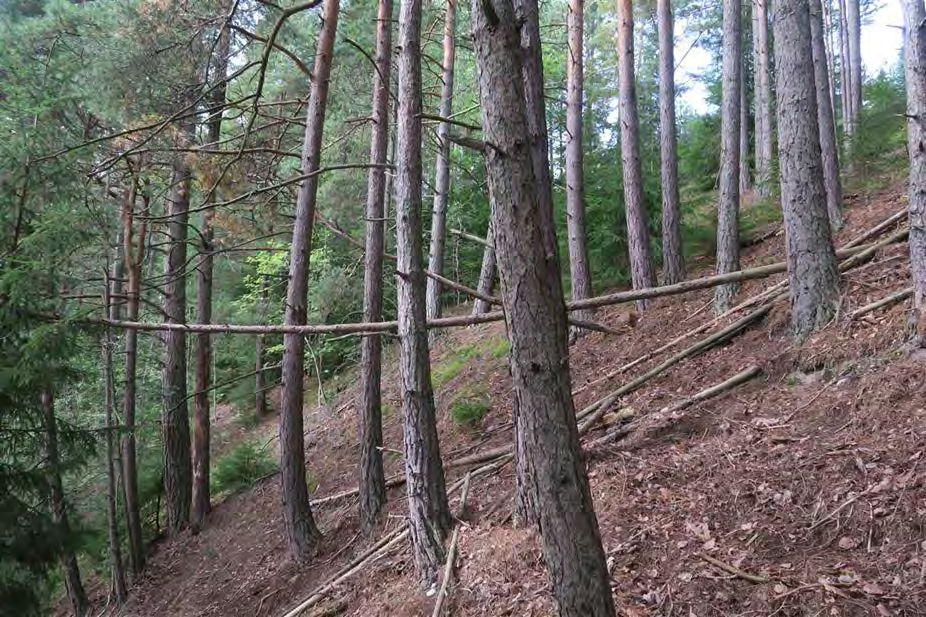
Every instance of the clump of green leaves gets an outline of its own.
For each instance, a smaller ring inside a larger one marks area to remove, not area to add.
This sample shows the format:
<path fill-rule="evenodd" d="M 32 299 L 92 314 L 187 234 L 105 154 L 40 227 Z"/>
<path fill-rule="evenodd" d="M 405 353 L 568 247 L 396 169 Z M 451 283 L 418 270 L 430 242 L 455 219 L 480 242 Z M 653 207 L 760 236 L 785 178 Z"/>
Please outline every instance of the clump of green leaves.
<path fill-rule="evenodd" d="M 236 446 L 226 454 L 216 461 L 212 474 L 212 491 L 214 495 L 224 495 L 236 493 L 250 486 L 257 480 L 274 472 L 278 466 L 268 448 L 260 447 L 252 441 L 246 441 Z"/>
<path fill-rule="evenodd" d="M 469 427 L 474 427 L 479 424 L 491 408 L 491 404 L 487 393 L 480 389 L 473 389 L 461 393 L 450 405 L 450 416 L 454 423 Z"/>

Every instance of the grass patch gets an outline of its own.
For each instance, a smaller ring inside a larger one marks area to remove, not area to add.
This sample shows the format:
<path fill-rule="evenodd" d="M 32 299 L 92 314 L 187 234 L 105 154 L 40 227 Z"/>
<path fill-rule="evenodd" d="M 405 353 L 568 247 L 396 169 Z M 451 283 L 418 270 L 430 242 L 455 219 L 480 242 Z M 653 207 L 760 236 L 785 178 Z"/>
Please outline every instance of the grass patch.
<path fill-rule="evenodd" d="M 459 375 L 471 360 L 480 356 L 482 351 L 479 346 L 472 345 L 458 348 L 453 355 L 446 358 L 435 366 L 432 371 L 432 383 L 435 387 L 439 387 L 447 383 Z"/>
<path fill-rule="evenodd" d="M 277 470 L 277 463 L 273 458 L 269 449 L 257 446 L 254 442 L 248 441 L 236 446 L 216 461 L 212 473 L 211 487 L 213 496 L 236 493 L 251 486 L 257 480 Z"/>
<path fill-rule="evenodd" d="M 453 422 L 464 426 L 473 427 L 481 422 L 491 407 L 490 401 L 487 393 L 481 390 L 470 390 L 459 395 L 450 405 L 450 416 Z"/>
<path fill-rule="evenodd" d="M 510 344 L 506 337 L 498 340 L 489 347 L 489 353 L 493 359 L 500 359 L 506 357 L 510 349 Z"/>

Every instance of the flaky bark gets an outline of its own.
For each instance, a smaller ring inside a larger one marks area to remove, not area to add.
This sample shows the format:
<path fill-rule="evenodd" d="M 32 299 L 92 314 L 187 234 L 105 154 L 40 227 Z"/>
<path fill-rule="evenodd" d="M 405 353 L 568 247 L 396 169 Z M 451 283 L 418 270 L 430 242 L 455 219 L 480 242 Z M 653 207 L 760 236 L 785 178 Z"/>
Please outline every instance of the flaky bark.
<path fill-rule="evenodd" d="M 637 106 L 634 61 L 634 30 L 632 0 L 617 0 L 618 12 L 618 37 L 621 155 L 627 231 L 633 289 L 638 289 L 655 286 L 655 277 L 650 252 L 650 240 L 644 201 L 642 171 L 639 150 L 639 124 Z M 645 301 L 637 302 L 637 309 L 645 309 Z"/>
<path fill-rule="evenodd" d="M 680 200 L 679 196 L 675 96 L 674 25 L 672 11 L 671 0 L 657 0 L 657 21 L 660 56 L 660 71 L 659 75 L 661 176 L 662 190 L 662 240 L 663 262 L 663 284 L 672 284 L 683 280 L 685 276 L 685 266 L 682 245 Z"/>
<path fill-rule="evenodd" d="M 776 0 L 774 12 L 774 32 L 776 43 L 776 80 L 778 103 L 779 152 L 782 205 L 785 225 L 792 314 L 791 321 L 794 335 L 799 341 L 830 321 L 835 313 L 839 296 L 837 265 L 827 213 L 817 117 L 817 107 L 811 41 L 809 4 L 802 0 Z"/>
<path fill-rule="evenodd" d="M 910 161 L 909 184 L 909 210 L 910 232 L 909 243 L 911 271 L 913 282 L 913 321 L 919 344 L 926 347 L 926 9 L 922 0 L 903 0 L 905 32 L 905 73 L 907 89 L 907 110 L 908 150 Z"/>
<path fill-rule="evenodd" d="M 740 115 L 742 71 L 741 36 L 742 13 L 740 0 L 723 0 L 723 48 L 722 71 L 721 140 L 720 192 L 718 205 L 716 270 L 719 275 L 740 269 L 739 249 L 740 153 Z M 716 314 L 723 313 L 731 307 L 738 291 L 738 285 L 732 284 L 718 287 L 715 291 L 714 306 Z"/>
<path fill-rule="evenodd" d="M 494 291 L 496 272 L 496 260 L 494 246 L 494 236 L 493 236 L 490 222 L 486 237 L 486 245 L 484 251 L 477 287 L 477 291 L 486 296 L 492 296 Z M 477 298 L 474 302 L 472 315 L 480 315 L 491 311 L 491 304 L 484 300 Z"/>
<path fill-rule="evenodd" d="M 363 337 L 361 344 L 360 457 L 359 468 L 360 510 L 361 528 L 369 535 L 380 522 L 386 500 L 386 493 L 382 454 L 381 370 L 382 366 L 382 341 L 379 334 Z M 383 291 L 384 211 L 386 192 L 386 173 L 384 167 L 372 167 L 369 171 L 365 229 L 364 310 L 364 321 L 374 322 L 382 320 Z M 386 164 L 389 136 L 389 94 L 392 59 L 392 0 L 380 0 L 377 25 L 376 63 L 377 69 L 373 78 L 372 127 L 370 159 L 374 165 Z"/>
<path fill-rule="evenodd" d="M 284 525 L 287 545 L 291 555 L 297 562 L 308 562 L 314 555 L 321 537 L 310 507 L 306 478 L 304 440 L 304 365 L 305 339 L 303 335 L 285 334 L 282 373 L 283 387 L 280 420 L 281 475 Z M 302 174 L 310 174 L 319 168 L 324 124 L 339 9 L 339 0 L 327 0 L 324 4 L 321 29 L 318 39 L 302 154 Z M 308 309 L 308 281 L 319 175 L 314 175 L 301 182 L 298 192 L 292 242 L 284 324 L 306 324 Z"/>
<path fill-rule="evenodd" d="M 560 616 L 613 616 L 614 612 L 606 565 L 578 436 L 568 368 L 567 325 L 561 282 L 546 267 L 541 215 L 534 206 L 540 186 L 535 177 L 531 140 L 524 137 L 528 133 L 523 85 L 507 77 L 519 71 L 518 39 L 511 0 L 472 0 L 471 15 L 485 137 L 493 145 L 486 153 L 491 208 L 507 327 L 511 343 L 510 364 L 522 425 L 519 443 L 532 467 L 538 501 L 543 550 Z M 535 6 L 535 2 L 525 0 L 522 4 Z"/>
<path fill-rule="evenodd" d="M 768 30 L 768 0 L 753 0 L 754 19 L 753 24 L 755 77 L 754 85 L 755 91 L 754 101 L 755 113 L 755 147 L 756 189 L 759 196 L 766 199 L 772 195 L 773 183 L 772 163 L 773 151 L 771 79 L 770 71 Z"/>
<path fill-rule="evenodd" d="M 587 246 L 584 194 L 583 107 L 583 38 L 584 0 L 569 0 L 567 15 L 568 49 L 566 79 L 566 138 L 565 165 L 567 230 L 572 300 L 580 300 L 592 296 L 591 276 Z M 576 318 L 586 320 L 591 319 L 591 312 L 582 311 L 576 314 Z M 588 331 L 575 327 L 571 332 L 574 338 Z"/>
<path fill-rule="evenodd" d="M 446 214 L 449 200 L 450 182 L 450 151 L 451 143 L 448 137 L 450 126 L 449 122 L 441 122 L 438 128 L 438 150 L 436 164 L 428 270 L 442 276 L 444 272 L 444 255 L 446 235 Z M 443 48 L 443 61 L 440 117 L 449 118 L 452 113 L 452 108 L 454 81 L 456 0 L 446 0 Z M 440 302 L 441 286 L 437 280 L 429 278 L 426 284 L 426 312 L 429 320 L 441 316 L 441 306 Z"/>
<path fill-rule="evenodd" d="M 827 210 L 831 227 L 835 231 L 841 229 L 844 224 L 842 204 L 842 190 L 839 167 L 838 153 L 832 103 L 830 96 L 830 82 L 827 64 L 822 4 L 820 0 L 809 0 L 811 24 L 811 38 L 817 102 L 817 112 L 826 196 Z"/>
<path fill-rule="evenodd" d="M 404 450 L 410 537 L 419 580 L 425 588 L 433 585 L 444 559 L 444 545 L 450 526 L 450 517 L 436 425 L 436 415 L 431 380 L 425 309 L 425 278 L 422 255 L 421 188 L 422 171 L 421 86 L 421 0 L 402 0 L 399 25 L 398 99 L 395 191 L 396 195 L 398 324 L 404 429 Z"/>

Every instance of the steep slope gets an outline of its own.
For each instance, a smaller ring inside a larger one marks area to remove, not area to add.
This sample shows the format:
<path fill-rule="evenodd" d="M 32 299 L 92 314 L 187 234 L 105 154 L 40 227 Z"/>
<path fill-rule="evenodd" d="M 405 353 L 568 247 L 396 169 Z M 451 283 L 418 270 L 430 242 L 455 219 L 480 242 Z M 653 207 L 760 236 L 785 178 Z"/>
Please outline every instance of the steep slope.
<path fill-rule="evenodd" d="M 804 345 L 796 348 L 788 338 L 786 301 L 777 303 L 767 318 L 728 343 L 684 361 L 620 400 L 616 408 L 640 418 L 722 381 L 751 364 L 761 368 L 761 376 L 725 394 L 685 410 L 677 421 L 641 439 L 632 433 L 628 449 L 620 441 L 599 449 L 588 467 L 617 603 L 623 615 L 680 615 L 926 614 L 922 451 L 926 446 L 926 356 L 904 349 L 906 303 L 902 303 L 851 322 L 847 316 L 853 309 L 908 286 L 909 270 L 904 245 L 898 243 L 844 278 L 845 302 L 841 317 Z M 160 543 L 122 615 L 281 615 L 370 546 L 359 536 L 355 502 L 348 498 L 322 504 L 315 508 L 325 539 L 316 565 L 298 569 L 286 559 L 279 516 L 277 479 L 270 477 L 251 490 L 219 504 L 203 533 Z M 533 531 L 513 529 L 508 518 L 513 480 L 511 466 L 473 480 L 459 550 L 458 579 L 449 596 L 454 615 L 548 615 L 553 610 L 537 539 Z M 502 324 L 490 324 L 447 333 L 436 348 L 435 365 L 442 445 L 447 462 L 510 441 L 510 395 Z M 620 335 L 595 333 L 580 339 L 571 352 L 577 408 L 590 404 L 663 360 L 668 353 L 606 379 L 616 369 L 711 319 L 709 290 L 657 301 L 631 328 L 627 306 L 599 310 L 594 319 L 622 331 Z M 416 591 L 410 558 L 402 544 L 339 586 L 309 614 L 382 615 L 431 615 L 433 601 Z M 346 389 L 332 405 L 307 412 L 308 471 L 318 483 L 317 499 L 353 487 L 357 451 L 352 388 Z M 882 191 L 849 197 L 848 226 L 837 236 L 840 245 L 906 206 L 900 185 Z M 385 374 L 387 474 L 400 471 L 401 436 L 393 366 Z M 783 257 L 783 237 L 774 235 L 744 252 L 744 267 L 777 261 Z M 391 491 L 389 528 L 399 524 L 405 504 L 400 487 Z M 740 297 L 746 299 L 784 278 L 745 282 Z M 466 470 L 454 468 L 450 479 L 461 477 Z"/>

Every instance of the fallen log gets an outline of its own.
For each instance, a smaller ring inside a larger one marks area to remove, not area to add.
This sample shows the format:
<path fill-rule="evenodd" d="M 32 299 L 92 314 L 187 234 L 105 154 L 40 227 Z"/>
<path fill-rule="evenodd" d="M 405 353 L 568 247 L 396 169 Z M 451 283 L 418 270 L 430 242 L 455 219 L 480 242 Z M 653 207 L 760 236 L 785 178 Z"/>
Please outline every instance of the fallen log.
<path fill-rule="evenodd" d="M 895 293 L 889 295 L 876 301 L 863 306 L 852 312 L 850 316 L 850 320 L 855 320 L 876 310 L 890 306 L 907 299 L 913 295 L 913 287 L 911 286 Z"/>
<path fill-rule="evenodd" d="M 444 569 L 441 585 L 436 600 L 433 612 L 431 617 L 438 617 L 442 614 L 444 602 L 448 594 L 449 585 L 453 572 L 454 561 L 455 561 L 460 530 L 462 524 L 459 521 L 455 526 L 453 531 Z M 465 514 L 467 505 L 467 500 L 472 473 L 468 473 L 465 477 L 461 496 L 460 507 L 458 513 L 458 519 L 462 520 Z"/>
<path fill-rule="evenodd" d="M 909 209 L 905 208 L 886 219 L 874 227 L 868 230 L 846 244 L 843 248 L 851 248 L 859 246 L 871 239 L 878 236 L 885 230 L 897 223 L 907 219 Z"/>

